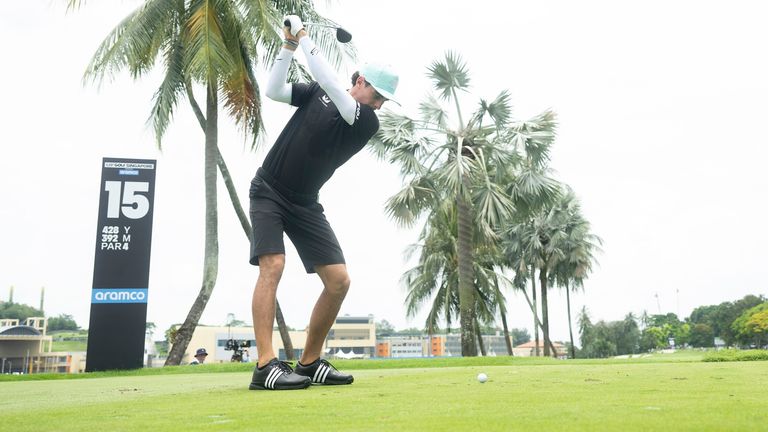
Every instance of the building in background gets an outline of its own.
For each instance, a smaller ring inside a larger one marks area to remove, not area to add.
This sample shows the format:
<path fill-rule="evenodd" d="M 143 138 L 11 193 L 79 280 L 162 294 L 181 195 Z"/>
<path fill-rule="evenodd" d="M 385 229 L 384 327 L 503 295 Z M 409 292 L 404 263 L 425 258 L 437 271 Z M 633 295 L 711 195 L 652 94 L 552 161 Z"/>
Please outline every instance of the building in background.
<path fill-rule="evenodd" d="M 324 349 L 324 357 L 331 358 L 370 358 L 376 355 L 375 323 L 372 316 L 360 317 L 345 316 L 337 318 L 326 339 Z M 232 340 L 236 345 L 248 350 L 249 357 L 254 361 L 258 358 L 258 354 L 253 332 L 253 327 L 235 326 L 210 327 L 199 325 L 195 330 L 182 360 L 182 364 L 188 364 L 194 356 L 195 351 L 199 348 L 205 348 L 208 353 L 206 363 L 220 363 L 232 361 L 234 350 L 228 349 L 228 341 Z M 306 341 L 307 331 L 289 331 L 296 359 L 301 357 Z M 287 358 L 279 332 L 275 330 L 272 337 L 273 349 L 279 359 L 283 360 Z"/>
<path fill-rule="evenodd" d="M 530 341 L 514 347 L 514 355 L 520 357 L 531 357 L 535 356 L 536 345 L 538 344 L 539 352 L 540 357 L 544 355 L 544 345 L 542 341 Z M 565 345 L 557 342 L 552 343 L 556 351 L 556 358 L 567 359 L 567 351 Z"/>
<path fill-rule="evenodd" d="M 79 373 L 84 371 L 85 365 L 85 352 L 52 352 L 52 337 L 47 334 L 47 319 L 43 317 L 29 317 L 22 324 L 16 319 L 0 319 L 0 373 L 24 374 L 35 373 Z"/>
<path fill-rule="evenodd" d="M 29 317 L 21 325 L 17 319 L 0 319 L 0 368 L 2 373 L 36 373 L 41 371 L 45 354 L 51 352 L 52 342 L 52 337 L 46 334 L 46 319 L 41 317 Z"/>

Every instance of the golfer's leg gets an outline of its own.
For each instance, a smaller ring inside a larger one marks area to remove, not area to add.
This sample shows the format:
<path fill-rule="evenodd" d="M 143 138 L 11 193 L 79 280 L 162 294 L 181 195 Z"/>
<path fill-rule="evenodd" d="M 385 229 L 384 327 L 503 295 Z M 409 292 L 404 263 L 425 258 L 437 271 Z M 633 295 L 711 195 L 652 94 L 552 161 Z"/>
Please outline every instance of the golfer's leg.
<path fill-rule="evenodd" d="M 272 345 L 273 326 L 275 318 L 276 291 L 285 265 L 285 254 L 267 254 L 259 256 L 259 265 L 260 273 L 254 291 L 252 301 L 252 312 L 254 331 L 258 354 L 258 366 L 263 368 L 271 359 L 276 357 Z"/>
<path fill-rule="evenodd" d="M 311 315 L 305 347 L 300 360 L 302 364 L 307 365 L 316 360 L 320 357 L 325 339 L 336 318 L 350 285 L 350 280 L 345 263 L 344 264 L 318 265 L 315 270 L 324 284 L 324 288 L 318 299 Z"/>

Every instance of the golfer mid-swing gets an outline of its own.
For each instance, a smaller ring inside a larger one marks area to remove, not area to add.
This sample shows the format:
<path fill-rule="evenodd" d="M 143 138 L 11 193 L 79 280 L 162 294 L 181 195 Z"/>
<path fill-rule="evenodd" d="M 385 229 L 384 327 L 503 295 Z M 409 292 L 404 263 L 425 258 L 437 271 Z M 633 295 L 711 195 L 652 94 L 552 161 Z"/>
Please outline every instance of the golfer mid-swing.
<path fill-rule="evenodd" d="M 334 77 L 333 71 L 306 33 L 299 16 L 288 16 L 291 26 L 284 28 L 285 43 L 276 59 L 267 84 L 266 95 L 272 99 L 298 107 L 273 145 L 251 183 L 250 194 L 250 215 L 253 229 L 251 239 L 251 264 L 260 266 L 260 273 L 253 293 L 252 309 L 258 361 L 249 389 L 302 389 L 312 384 L 351 384 L 353 376 L 340 372 L 320 356 L 324 341 L 339 311 L 350 284 L 342 250 L 318 200 L 318 192 L 336 169 L 361 150 L 378 129 L 379 123 L 374 111 L 393 97 L 398 81 L 398 76 L 385 66 L 368 63 L 352 76 L 352 87 L 347 90 Z M 296 369 L 276 358 L 272 345 L 276 292 L 285 264 L 283 233 L 287 234 L 297 250 L 307 272 L 318 274 L 324 286 L 311 315 L 305 347 Z M 287 73 L 294 51 L 299 45 L 305 54 L 309 69 L 316 81 L 305 84 L 300 83 L 286 84 Z"/>

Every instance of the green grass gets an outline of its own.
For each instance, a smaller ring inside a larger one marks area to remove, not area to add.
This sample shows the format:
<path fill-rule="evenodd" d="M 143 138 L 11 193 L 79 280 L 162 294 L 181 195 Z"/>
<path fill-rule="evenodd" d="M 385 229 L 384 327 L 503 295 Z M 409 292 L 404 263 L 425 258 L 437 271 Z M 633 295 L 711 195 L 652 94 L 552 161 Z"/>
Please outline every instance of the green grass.
<path fill-rule="evenodd" d="M 57 352 L 87 351 L 87 340 L 88 332 L 80 330 L 82 331 L 54 331 L 49 333 L 52 338 L 52 351 Z"/>
<path fill-rule="evenodd" d="M 246 390 L 252 365 L 214 365 L 89 374 L 87 379 L 0 381 L 0 424 L 5 431 L 71 431 L 94 430 L 125 431 L 182 431 L 319 430 L 340 431 L 375 430 L 388 431 L 437 430 L 506 431 L 510 430 L 585 431 L 607 430 L 646 431 L 766 430 L 768 423 L 768 362 L 701 362 L 699 356 L 662 355 L 632 359 L 559 361 L 546 359 L 488 358 L 354 361 L 334 362 L 341 368 L 353 371 L 357 381 L 351 386 L 329 387 L 315 386 L 307 390 L 276 392 Z M 481 370 L 489 375 L 489 382 L 481 384 L 474 379 Z"/>
<path fill-rule="evenodd" d="M 72 352 L 83 351 L 83 352 L 87 350 L 87 342 L 83 341 L 55 341 L 55 339 L 52 343 L 52 351 L 57 352 Z"/>

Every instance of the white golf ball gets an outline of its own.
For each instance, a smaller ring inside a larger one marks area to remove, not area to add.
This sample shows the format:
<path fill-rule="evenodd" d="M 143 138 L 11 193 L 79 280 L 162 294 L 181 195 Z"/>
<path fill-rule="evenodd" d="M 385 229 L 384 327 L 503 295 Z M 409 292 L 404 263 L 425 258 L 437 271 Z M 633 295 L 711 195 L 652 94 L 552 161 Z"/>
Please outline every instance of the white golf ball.
<path fill-rule="evenodd" d="M 485 383 L 487 381 L 488 377 L 485 373 L 479 373 L 477 376 L 477 380 L 481 383 Z"/>

